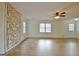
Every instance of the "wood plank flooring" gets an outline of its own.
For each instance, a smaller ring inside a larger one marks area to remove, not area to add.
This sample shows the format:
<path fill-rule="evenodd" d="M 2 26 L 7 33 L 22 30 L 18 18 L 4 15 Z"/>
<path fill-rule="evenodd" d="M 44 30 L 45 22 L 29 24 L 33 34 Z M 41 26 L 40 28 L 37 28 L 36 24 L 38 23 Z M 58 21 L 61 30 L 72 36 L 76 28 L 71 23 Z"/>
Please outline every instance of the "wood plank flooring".
<path fill-rule="evenodd" d="M 23 43 L 19 45 L 10 51 L 5 54 L 7 56 L 78 56 L 79 54 L 79 39 L 29 39 L 25 40 L 24 42 L 21 42 Z"/>

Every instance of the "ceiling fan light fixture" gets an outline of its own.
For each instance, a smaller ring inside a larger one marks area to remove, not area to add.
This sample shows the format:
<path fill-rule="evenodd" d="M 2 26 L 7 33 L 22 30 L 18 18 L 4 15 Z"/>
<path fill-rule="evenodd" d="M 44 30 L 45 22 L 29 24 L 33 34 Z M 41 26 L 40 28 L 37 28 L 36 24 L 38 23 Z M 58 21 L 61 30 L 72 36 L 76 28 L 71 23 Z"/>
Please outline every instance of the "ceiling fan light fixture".
<path fill-rule="evenodd" d="M 60 16 L 56 16 L 53 18 L 58 19 L 60 18 Z"/>
<path fill-rule="evenodd" d="M 78 21 L 79 21 L 79 18 L 77 18 L 73 20 Z"/>

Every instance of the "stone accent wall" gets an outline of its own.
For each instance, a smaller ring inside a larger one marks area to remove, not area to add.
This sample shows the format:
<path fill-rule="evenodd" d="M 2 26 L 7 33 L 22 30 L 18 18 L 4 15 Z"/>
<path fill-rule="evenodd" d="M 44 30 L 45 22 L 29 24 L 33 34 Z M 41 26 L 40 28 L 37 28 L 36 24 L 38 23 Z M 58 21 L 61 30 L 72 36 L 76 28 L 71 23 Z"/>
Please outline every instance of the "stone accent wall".
<path fill-rule="evenodd" d="M 6 20 L 5 18 L 6 22 L 6 38 L 7 44 L 6 42 L 7 46 L 7 49 L 11 49 L 10 48 L 18 43 L 20 39 L 21 35 L 21 14 L 12 6 L 8 3 L 6 3 Z"/>

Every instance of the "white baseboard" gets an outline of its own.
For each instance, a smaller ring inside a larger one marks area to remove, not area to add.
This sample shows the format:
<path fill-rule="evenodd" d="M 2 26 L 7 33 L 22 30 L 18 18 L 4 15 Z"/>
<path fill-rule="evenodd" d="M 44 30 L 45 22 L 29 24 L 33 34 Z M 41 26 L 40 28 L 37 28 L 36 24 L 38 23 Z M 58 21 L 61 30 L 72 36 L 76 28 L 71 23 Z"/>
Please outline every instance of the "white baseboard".
<path fill-rule="evenodd" d="M 79 38 L 71 37 L 28 37 L 28 39 L 79 39 Z"/>

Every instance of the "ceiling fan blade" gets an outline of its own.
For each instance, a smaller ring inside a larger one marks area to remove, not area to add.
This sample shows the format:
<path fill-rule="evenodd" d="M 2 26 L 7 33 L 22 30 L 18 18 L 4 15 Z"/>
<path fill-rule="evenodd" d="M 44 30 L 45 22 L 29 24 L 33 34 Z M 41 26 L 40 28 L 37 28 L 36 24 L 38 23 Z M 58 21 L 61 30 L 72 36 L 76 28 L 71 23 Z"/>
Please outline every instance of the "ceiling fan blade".
<path fill-rule="evenodd" d="M 56 16 L 59 16 L 59 12 L 56 12 Z"/>
<path fill-rule="evenodd" d="M 66 14 L 66 12 L 61 12 L 61 14 Z"/>

